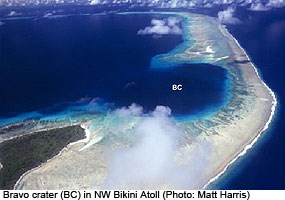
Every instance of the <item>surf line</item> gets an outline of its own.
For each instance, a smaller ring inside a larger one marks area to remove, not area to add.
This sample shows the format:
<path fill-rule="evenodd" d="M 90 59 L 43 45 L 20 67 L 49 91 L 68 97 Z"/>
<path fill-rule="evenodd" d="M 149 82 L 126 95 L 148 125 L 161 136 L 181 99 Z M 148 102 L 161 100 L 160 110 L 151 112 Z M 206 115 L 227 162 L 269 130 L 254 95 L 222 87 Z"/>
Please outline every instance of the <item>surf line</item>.
<path fill-rule="evenodd" d="M 212 178 L 204 185 L 202 189 L 205 189 L 211 185 L 209 184 L 211 184 L 219 179 L 228 169 L 231 166 L 241 157 L 245 155 L 251 148 L 253 148 L 256 143 L 262 135 L 269 127 L 269 126 L 273 119 L 273 117 L 275 113 L 277 105 L 277 99 L 275 94 L 266 84 L 261 78 L 258 72 L 258 71 L 246 53 L 244 49 L 245 48 L 242 48 L 239 42 L 228 32 L 230 37 L 231 37 L 243 52 L 246 56 L 247 58 L 250 62 L 252 67 L 253 67 L 256 74 L 262 83 L 269 92 L 271 96 L 273 99 L 272 103 L 271 112 L 267 122 L 265 124 L 263 128 L 259 133 L 249 144 L 244 147 L 242 151 L 225 166 L 221 172 L 220 172 Z"/>

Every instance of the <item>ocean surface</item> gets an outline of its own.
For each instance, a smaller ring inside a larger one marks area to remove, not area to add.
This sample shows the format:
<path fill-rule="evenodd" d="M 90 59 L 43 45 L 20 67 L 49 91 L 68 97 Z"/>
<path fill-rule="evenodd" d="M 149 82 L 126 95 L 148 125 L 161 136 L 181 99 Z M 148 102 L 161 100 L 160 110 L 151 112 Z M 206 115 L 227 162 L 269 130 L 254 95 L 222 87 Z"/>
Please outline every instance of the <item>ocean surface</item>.
<path fill-rule="evenodd" d="M 138 35 L 137 31 L 150 25 L 151 19 L 163 19 L 169 17 L 160 15 L 122 15 L 108 14 L 110 15 L 70 16 L 54 18 L 39 18 L 8 20 L 2 20 L 5 24 L 0 27 L 0 117 L 3 119 L 34 111 L 44 114 L 50 114 L 66 109 L 67 102 L 76 102 L 83 98 L 99 98 L 104 102 L 112 105 L 112 109 L 117 108 L 135 103 L 143 106 L 146 111 L 152 110 L 158 105 L 165 105 L 171 108 L 174 115 L 193 115 L 223 105 L 226 93 L 225 87 L 226 77 L 226 71 L 217 66 L 198 64 L 178 66 L 172 69 L 150 69 L 151 58 L 160 54 L 169 52 L 182 42 L 182 35 Z M 172 91 L 172 84 L 183 84 L 183 91 Z"/>
<path fill-rule="evenodd" d="M 285 53 L 285 8 L 266 12 L 251 12 L 239 9 L 237 15 L 242 19 L 242 23 L 237 25 L 228 26 L 229 30 L 245 49 L 257 67 L 264 81 L 275 93 L 278 99 L 277 111 L 273 122 L 268 130 L 250 151 L 233 166 L 217 184 L 222 189 L 285 189 L 285 128 L 284 124 L 285 120 L 285 89 L 284 91 L 285 81 L 284 77 L 285 73 L 284 57 Z"/>

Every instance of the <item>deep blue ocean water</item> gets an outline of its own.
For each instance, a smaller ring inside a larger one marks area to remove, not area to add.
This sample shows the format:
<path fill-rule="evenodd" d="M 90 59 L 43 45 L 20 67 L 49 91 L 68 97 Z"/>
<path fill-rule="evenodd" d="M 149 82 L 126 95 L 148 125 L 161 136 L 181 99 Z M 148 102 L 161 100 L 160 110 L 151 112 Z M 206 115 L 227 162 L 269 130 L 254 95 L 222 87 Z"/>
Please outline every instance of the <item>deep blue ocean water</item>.
<path fill-rule="evenodd" d="M 178 66 L 174 69 L 150 69 L 150 61 L 153 56 L 170 51 L 183 41 L 181 35 L 167 35 L 156 37 L 149 35 L 138 35 L 137 31 L 149 25 L 152 18 L 161 19 L 167 16 L 156 15 L 98 15 L 96 16 L 75 16 L 52 19 L 23 19 L 6 21 L 0 30 L 0 117 L 7 117 L 31 111 L 52 112 L 55 108 L 51 106 L 64 102 L 73 102 L 85 97 L 94 98 L 99 97 L 102 101 L 113 104 L 115 108 L 136 103 L 143 106 L 147 110 L 152 110 L 157 105 L 169 106 L 175 115 L 193 114 L 222 105 L 225 95 L 224 84 L 226 80 L 226 71 L 216 66 L 201 64 Z M 172 84 L 183 84 L 183 91 L 172 91 Z M 57 105 L 56 109 L 64 109 Z"/>
<path fill-rule="evenodd" d="M 229 26 L 231 32 L 245 49 L 257 67 L 263 79 L 266 83 L 275 93 L 278 99 L 278 105 L 276 114 L 273 122 L 270 128 L 250 151 L 231 168 L 228 174 L 219 181 L 221 189 L 285 189 L 285 128 L 284 124 L 285 120 L 285 92 L 284 88 L 285 84 L 285 67 L 284 63 L 285 55 L 285 13 L 283 8 L 278 10 L 263 12 L 252 12 L 241 10 L 236 14 L 244 21 L 240 25 Z"/>

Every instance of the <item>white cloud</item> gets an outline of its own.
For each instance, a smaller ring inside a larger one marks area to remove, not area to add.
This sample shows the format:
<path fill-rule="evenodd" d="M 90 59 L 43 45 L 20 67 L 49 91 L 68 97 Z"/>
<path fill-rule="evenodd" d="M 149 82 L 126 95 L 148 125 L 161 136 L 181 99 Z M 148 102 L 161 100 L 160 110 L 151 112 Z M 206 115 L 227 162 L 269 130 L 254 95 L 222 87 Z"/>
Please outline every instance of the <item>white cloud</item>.
<path fill-rule="evenodd" d="M 137 116 L 142 114 L 143 113 L 143 109 L 142 107 L 137 105 L 137 104 L 134 103 L 130 105 L 131 106 L 120 108 L 122 109 L 118 109 L 115 111 L 118 115 L 123 117 L 124 116 L 129 116 L 129 115 L 133 116 Z"/>
<path fill-rule="evenodd" d="M 54 13 L 48 13 L 44 15 L 43 18 L 48 18 L 54 15 L 52 14 Z"/>
<path fill-rule="evenodd" d="M 0 26 L 4 25 L 5 23 L 1 21 L 0 22 Z"/>
<path fill-rule="evenodd" d="M 267 4 L 265 5 L 270 8 L 273 7 L 280 7 L 280 8 L 285 6 L 285 1 L 283 0 L 269 0 Z"/>
<path fill-rule="evenodd" d="M 233 16 L 233 15 L 235 11 L 236 10 L 232 7 L 228 7 L 227 9 L 222 11 L 218 12 L 218 17 L 221 23 L 230 24 L 235 24 L 240 23 L 240 20 L 238 18 L 234 17 Z"/>
<path fill-rule="evenodd" d="M 102 189 L 153 189 L 163 185 L 176 189 L 189 189 L 196 183 L 200 173 L 203 173 L 210 163 L 208 158 L 211 156 L 211 145 L 205 142 L 197 142 L 193 141 L 192 149 L 190 152 L 189 148 L 182 148 L 181 144 L 184 142 L 183 132 L 173 121 L 171 117 L 171 112 L 170 108 L 163 106 L 157 106 L 155 110 L 147 115 L 142 115 L 143 119 L 137 124 L 130 135 L 134 138 L 133 143 L 130 147 L 118 149 L 109 155 L 107 176 L 104 182 L 101 186 Z M 134 105 L 122 109 L 124 117 L 133 116 L 133 112 L 138 113 L 142 113 L 141 107 Z M 180 158 L 180 163 L 176 160 Z"/>
<path fill-rule="evenodd" d="M 145 34 L 152 35 L 160 35 L 175 34 L 177 35 L 182 34 L 182 31 L 179 25 L 180 20 L 174 17 L 169 17 L 169 18 L 161 20 L 157 19 L 152 19 L 151 22 L 151 26 L 149 26 L 145 28 L 138 31 L 138 34 L 143 35 L 147 35 Z"/>
<path fill-rule="evenodd" d="M 90 5 L 93 5 L 100 4 L 100 0 L 91 0 L 90 3 Z"/>
<path fill-rule="evenodd" d="M 257 5 L 262 2 L 267 9 L 271 9 L 277 7 L 281 7 L 285 6 L 284 0 L 65 0 L 67 1 L 59 0 L 56 1 L 52 0 L 47 0 L 40 2 L 37 0 L 31 0 L 27 1 L 21 0 L 23 1 L 0 1 L 0 5 L 12 6 L 16 6 L 18 5 L 22 6 L 27 5 L 52 4 L 57 3 L 55 4 L 60 4 L 68 2 L 68 3 L 96 5 L 101 4 L 120 4 L 124 3 L 128 4 L 128 3 L 132 6 L 149 6 L 153 7 L 174 8 L 182 8 L 180 7 L 187 8 L 202 8 L 206 7 L 208 8 L 212 7 L 216 5 L 233 6 L 248 6 L 253 8 Z"/>
<path fill-rule="evenodd" d="M 14 16 L 20 15 L 20 13 L 18 13 L 15 11 L 11 11 L 7 16 L 11 17 Z"/>
<path fill-rule="evenodd" d="M 253 11 L 266 11 L 270 9 L 271 8 L 269 8 L 261 3 L 259 2 L 257 3 L 252 3 L 249 9 Z"/>

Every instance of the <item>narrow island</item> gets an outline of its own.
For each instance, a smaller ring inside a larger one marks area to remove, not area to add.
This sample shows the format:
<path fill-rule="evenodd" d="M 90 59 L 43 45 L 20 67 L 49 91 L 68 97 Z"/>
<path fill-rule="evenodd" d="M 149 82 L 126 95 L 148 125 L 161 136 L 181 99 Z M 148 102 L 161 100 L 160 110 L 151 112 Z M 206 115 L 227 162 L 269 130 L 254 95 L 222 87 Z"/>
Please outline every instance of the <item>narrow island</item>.
<path fill-rule="evenodd" d="M 24 173 L 34 168 L 39 166 L 43 163 L 59 154 L 61 150 L 71 143 L 79 140 L 85 138 L 85 134 L 84 129 L 77 125 L 78 126 L 72 126 L 45 131 L 41 131 L 36 133 L 13 138 L 13 139 L 0 143 L 0 162 L 4 167 L 0 171 L 0 189 L 13 189 L 16 183 Z"/>

